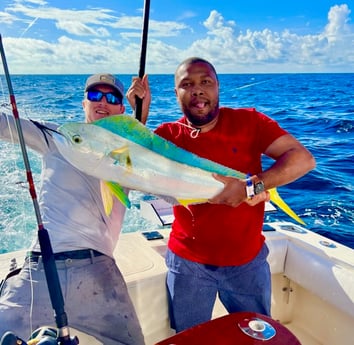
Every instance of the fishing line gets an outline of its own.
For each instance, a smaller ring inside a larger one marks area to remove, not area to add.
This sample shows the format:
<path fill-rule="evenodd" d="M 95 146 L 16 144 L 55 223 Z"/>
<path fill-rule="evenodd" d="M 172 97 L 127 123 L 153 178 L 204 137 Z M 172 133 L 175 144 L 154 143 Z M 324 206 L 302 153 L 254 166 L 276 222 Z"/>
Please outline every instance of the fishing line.
<path fill-rule="evenodd" d="M 30 302 L 31 300 L 30 306 L 29 319 L 30 329 L 32 333 L 33 329 L 33 317 L 34 297 L 33 280 L 32 278 L 31 263 L 29 263 L 29 267 L 30 295 Z M 9 131 L 10 137 L 10 142 L 14 147 L 15 143 L 13 130 L 13 126 L 10 123 L 10 117 L 6 116 L 7 123 L 7 127 Z M 10 104 L 4 101 L 1 105 L 2 108 L 4 108 L 5 113 L 10 112 Z M 18 171 L 16 164 L 18 156 L 16 159 L 11 160 L 13 167 L 13 171 Z M 10 271 L 13 271 L 18 268 L 16 258 L 14 263 L 12 262 L 13 267 L 10 267 Z M 22 201 L 21 205 L 23 210 L 22 214 L 25 214 L 25 200 L 20 198 Z M 1 79 L 1 86 L 2 94 L 5 101 L 5 95 L 4 86 Z M 14 184 L 22 188 L 23 181 L 19 181 Z M 18 192 L 14 194 L 18 197 Z M 23 223 L 26 224 L 26 222 Z"/>
<path fill-rule="evenodd" d="M 21 240 L 21 244 L 19 244 L 20 241 L 16 241 L 14 246 L 6 240 L 4 243 L 4 250 L 17 250 L 19 245 L 22 247 L 29 245 L 28 240 L 29 229 L 34 230 L 32 225 L 30 229 L 26 221 L 28 214 L 28 201 L 24 194 L 24 190 L 26 181 L 23 179 L 23 175 L 20 175 L 20 171 L 18 164 L 21 160 L 19 151 L 14 149 L 16 147 L 17 142 L 15 142 L 16 130 L 13 121 L 11 126 L 10 121 L 11 106 L 5 98 L 9 96 L 5 90 L 2 78 L 0 78 L 0 85 L 1 93 L 0 106 L 1 116 L 5 116 L 9 135 L 9 139 L 3 142 L 0 142 L 0 161 L 2 162 L 0 170 L 2 189 L 2 193 L 6 199 L 3 203 L 3 213 L 5 218 L 1 225 L 6 231 L 5 235 L 11 233 L 17 229 L 19 225 L 22 232 L 17 234 L 16 238 Z M 14 215 L 8 216 L 8 210 L 13 208 Z M 18 268 L 16 267 L 10 266 L 11 270 Z M 6 235 L 1 238 L 6 238 Z"/>
<path fill-rule="evenodd" d="M 0 35 L 0 50 L 4 72 L 6 79 L 9 93 L 13 116 L 14 117 L 20 145 L 25 166 L 29 190 L 32 200 L 38 227 L 38 237 L 41 250 L 43 265 L 48 287 L 50 298 L 54 312 L 55 319 L 58 330 L 58 337 L 60 345 L 78 344 L 78 338 L 71 339 L 68 324 L 67 316 L 64 309 L 64 301 L 58 275 L 53 252 L 49 236 L 47 231 L 43 225 L 38 202 L 30 165 L 29 161 L 22 129 L 14 93 L 5 55 L 1 33 Z"/>
<path fill-rule="evenodd" d="M 270 78 L 272 79 L 269 79 L 262 81 L 252 83 L 248 84 L 235 88 L 235 90 L 238 90 L 254 86 L 260 84 L 261 84 L 272 81 L 275 78 Z"/>

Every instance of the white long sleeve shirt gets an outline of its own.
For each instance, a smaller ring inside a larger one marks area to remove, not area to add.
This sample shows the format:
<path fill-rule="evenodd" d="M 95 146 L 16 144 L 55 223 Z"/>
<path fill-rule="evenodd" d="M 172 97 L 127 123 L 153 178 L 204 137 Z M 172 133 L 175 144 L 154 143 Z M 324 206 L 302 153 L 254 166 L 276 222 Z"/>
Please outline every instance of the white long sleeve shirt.
<path fill-rule="evenodd" d="M 35 186 L 38 191 L 38 199 L 43 225 L 48 232 L 54 253 L 58 252 L 89 248 L 99 251 L 113 258 L 113 251 L 119 237 L 126 208 L 116 199 L 110 216 L 106 215 L 104 209 L 100 192 L 100 181 L 96 178 L 89 176 L 72 166 L 58 151 L 49 130 L 43 130 L 31 121 L 26 119 L 21 119 L 21 125 L 26 145 L 41 155 L 42 159 L 41 186 Z M 0 139 L 12 142 L 18 142 L 17 130 L 13 116 L 0 113 Z M 52 129 L 56 129 L 58 125 L 46 122 L 40 124 Z M 32 250 L 40 251 L 38 239 L 34 241 Z"/>

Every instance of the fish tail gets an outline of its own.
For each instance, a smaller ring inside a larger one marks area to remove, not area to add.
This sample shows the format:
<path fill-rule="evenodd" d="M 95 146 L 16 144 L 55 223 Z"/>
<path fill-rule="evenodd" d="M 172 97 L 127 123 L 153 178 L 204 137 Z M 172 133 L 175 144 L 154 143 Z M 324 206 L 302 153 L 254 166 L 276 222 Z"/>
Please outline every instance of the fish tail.
<path fill-rule="evenodd" d="M 187 206 L 194 204 L 198 204 L 207 202 L 207 199 L 177 199 L 178 203 L 182 205 L 187 208 L 189 207 Z"/>
<path fill-rule="evenodd" d="M 270 200 L 276 205 L 285 213 L 298 222 L 303 225 L 306 225 L 306 223 L 291 209 L 281 197 L 275 187 L 272 189 L 268 190 L 270 194 Z"/>

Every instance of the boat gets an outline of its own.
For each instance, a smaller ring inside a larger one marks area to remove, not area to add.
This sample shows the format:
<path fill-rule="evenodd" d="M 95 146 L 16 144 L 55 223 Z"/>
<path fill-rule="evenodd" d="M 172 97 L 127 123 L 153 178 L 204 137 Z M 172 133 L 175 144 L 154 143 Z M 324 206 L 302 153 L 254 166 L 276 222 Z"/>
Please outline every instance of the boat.
<path fill-rule="evenodd" d="M 122 233 L 114 253 L 115 258 L 124 276 L 145 337 L 146 345 L 188 344 L 198 345 L 200 342 L 190 342 L 194 331 L 202 330 L 205 337 L 209 335 L 208 328 L 221 329 L 231 322 L 240 326 L 246 320 L 256 322 L 256 334 L 260 333 L 260 325 L 268 331 L 270 326 L 274 330 L 273 338 L 278 342 L 267 342 L 271 344 L 295 344 L 279 337 L 284 334 L 285 330 L 303 345 L 353 345 L 354 309 L 354 250 L 311 231 L 305 227 L 291 222 L 265 222 L 263 230 L 270 253 L 268 258 L 272 275 L 272 304 L 271 319 L 261 315 L 229 315 L 218 300 L 215 305 L 212 320 L 193 330 L 184 331 L 184 337 L 180 342 L 169 324 L 165 279 L 167 270 L 164 260 L 173 217 L 172 206 L 162 199 L 140 200 L 140 214 L 157 226 L 149 231 L 139 231 L 128 233 Z M 25 257 L 26 249 L 0 255 L 0 278 L 5 277 L 9 270 L 20 267 Z M 224 342 L 207 338 L 201 340 L 200 344 L 268 344 L 265 339 L 252 342 Z M 101 344 L 97 340 L 72 328 L 71 335 L 77 335 L 81 344 Z M 266 211 L 273 210 L 271 204 L 267 203 Z M 220 339 L 224 332 L 219 332 Z M 248 321 L 246 328 L 250 329 Z"/>

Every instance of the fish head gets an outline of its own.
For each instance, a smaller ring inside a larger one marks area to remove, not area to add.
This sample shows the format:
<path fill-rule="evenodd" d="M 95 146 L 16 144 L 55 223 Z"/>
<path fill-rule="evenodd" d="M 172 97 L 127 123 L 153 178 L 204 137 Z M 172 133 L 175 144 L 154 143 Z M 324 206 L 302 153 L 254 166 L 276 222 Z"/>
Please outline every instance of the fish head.
<path fill-rule="evenodd" d="M 53 136 L 54 141 L 61 155 L 71 164 L 80 170 L 90 175 L 100 178 L 100 174 L 95 172 L 102 163 L 103 160 L 106 160 L 115 155 L 118 150 L 124 150 L 127 144 L 125 139 L 105 129 L 90 123 L 67 123 L 58 127 L 58 133 L 54 133 Z"/>

